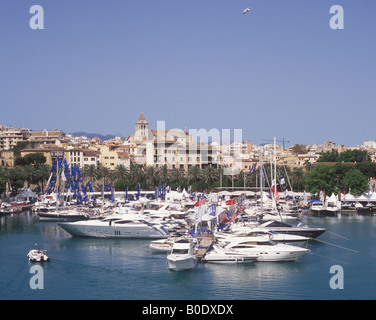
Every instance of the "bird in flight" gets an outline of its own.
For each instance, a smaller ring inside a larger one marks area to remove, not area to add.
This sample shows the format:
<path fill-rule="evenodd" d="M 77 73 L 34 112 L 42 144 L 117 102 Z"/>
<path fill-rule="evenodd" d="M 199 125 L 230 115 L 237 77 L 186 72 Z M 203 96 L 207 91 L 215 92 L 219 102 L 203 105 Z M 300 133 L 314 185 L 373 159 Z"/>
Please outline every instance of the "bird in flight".
<path fill-rule="evenodd" d="M 242 11 L 243 13 L 244 14 L 245 14 L 251 10 L 249 7 L 247 8 Z"/>

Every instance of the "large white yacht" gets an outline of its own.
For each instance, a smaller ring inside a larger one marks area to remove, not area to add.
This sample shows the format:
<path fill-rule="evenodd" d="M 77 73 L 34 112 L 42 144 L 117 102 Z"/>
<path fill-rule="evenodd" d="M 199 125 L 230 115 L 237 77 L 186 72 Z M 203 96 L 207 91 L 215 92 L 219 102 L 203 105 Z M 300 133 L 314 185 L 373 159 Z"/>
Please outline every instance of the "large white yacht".
<path fill-rule="evenodd" d="M 139 214 L 133 214 L 131 213 L 122 215 L 116 214 L 107 217 L 103 219 L 96 219 L 84 221 L 70 222 L 64 222 L 58 223 L 58 225 L 73 236 L 82 237 L 107 238 L 166 238 L 170 233 L 159 224 L 155 223 L 150 219 Z"/>
<path fill-rule="evenodd" d="M 220 232 L 215 234 L 216 239 L 220 241 L 235 239 L 236 240 L 250 240 L 255 237 L 263 236 L 270 239 L 277 243 L 279 243 L 297 246 L 306 246 L 310 238 L 302 236 L 279 233 L 265 228 L 250 228 L 245 226 L 241 226 L 233 226 L 230 233 L 224 232 Z"/>
<path fill-rule="evenodd" d="M 281 243 L 276 243 L 269 239 L 265 237 L 252 237 L 252 239 L 248 239 L 238 240 L 232 239 L 229 241 L 225 240 L 225 241 L 219 243 L 218 245 L 226 249 L 234 249 L 240 252 L 249 254 L 250 255 L 257 255 L 257 261 L 273 262 L 288 261 L 296 261 L 308 252 L 310 250 L 303 248 L 299 247 L 290 245 L 286 245 Z"/>
<path fill-rule="evenodd" d="M 257 253 L 250 254 L 246 252 L 242 252 L 235 249 L 227 249 L 217 245 L 214 245 L 212 249 L 206 253 L 202 260 L 209 263 L 225 264 L 238 263 L 248 263 L 257 261 L 258 257 Z"/>

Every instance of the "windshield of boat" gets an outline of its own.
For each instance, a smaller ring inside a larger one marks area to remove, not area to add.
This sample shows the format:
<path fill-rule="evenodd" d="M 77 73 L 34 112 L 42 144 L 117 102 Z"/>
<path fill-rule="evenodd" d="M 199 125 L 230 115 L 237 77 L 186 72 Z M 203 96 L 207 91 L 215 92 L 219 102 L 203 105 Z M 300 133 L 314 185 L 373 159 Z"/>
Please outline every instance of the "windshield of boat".
<path fill-rule="evenodd" d="M 188 249 L 173 249 L 172 252 L 172 254 L 188 254 Z"/>

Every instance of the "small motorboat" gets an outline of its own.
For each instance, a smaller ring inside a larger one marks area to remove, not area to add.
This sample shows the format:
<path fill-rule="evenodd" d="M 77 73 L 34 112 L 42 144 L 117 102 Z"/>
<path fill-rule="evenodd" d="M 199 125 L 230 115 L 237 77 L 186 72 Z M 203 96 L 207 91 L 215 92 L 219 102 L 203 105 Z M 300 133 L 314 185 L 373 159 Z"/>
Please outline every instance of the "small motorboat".
<path fill-rule="evenodd" d="M 49 257 L 46 254 L 46 250 L 42 250 L 34 249 L 32 251 L 31 249 L 27 255 L 30 261 L 37 262 L 45 262 L 49 261 Z"/>
<path fill-rule="evenodd" d="M 182 239 L 175 242 L 172 246 L 171 253 L 167 257 L 168 264 L 168 268 L 174 270 L 179 271 L 188 270 L 194 268 L 198 261 L 197 255 L 194 251 L 194 247 L 193 240 L 186 239 Z"/>

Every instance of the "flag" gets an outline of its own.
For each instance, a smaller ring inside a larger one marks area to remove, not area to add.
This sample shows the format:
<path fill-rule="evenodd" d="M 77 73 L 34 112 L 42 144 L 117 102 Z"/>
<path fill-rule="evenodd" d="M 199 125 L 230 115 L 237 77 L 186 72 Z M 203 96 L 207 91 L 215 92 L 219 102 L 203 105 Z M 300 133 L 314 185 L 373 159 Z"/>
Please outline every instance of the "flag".
<path fill-rule="evenodd" d="M 236 202 L 236 198 L 228 200 L 227 201 L 226 199 L 225 204 L 231 206 L 229 205 L 233 205 L 236 204 L 237 200 Z"/>
<path fill-rule="evenodd" d="M 49 184 L 50 186 L 51 179 L 53 175 L 52 170 L 51 173 L 47 183 L 46 187 L 44 191 L 44 195 L 47 191 L 48 189 Z"/>
<path fill-rule="evenodd" d="M 257 163 L 254 163 L 252 166 L 251 171 L 250 169 L 250 174 L 252 174 L 256 171 Z"/>
<path fill-rule="evenodd" d="M 61 161 L 59 157 L 57 157 L 57 159 L 58 167 L 61 168 L 63 167 Z"/>
<path fill-rule="evenodd" d="M 63 170 L 62 169 L 61 175 L 62 181 L 66 182 L 65 181 L 67 180 L 65 174 Z"/>
<path fill-rule="evenodd" d="M 322 189 L 320 192 L 319 198 L 320 196 L 320 200 L 324 206 L 325 203 L 324 202 L 324 195 Z"/>
<path fill-rule="evenodd" d="M 81 187 L 83 194 L 86 195 L 87 194 L 87 190 L 86 185 L 85 187 L 82 183 Z"/>
<path fill-rule="evenodd" d="M 72 163 L 71 166 L 71 176 L 75 179 L 76 178 L 76 174 L 75 167 Z"/>
<path fill-rule="evenodd" d="M 209 206 L 208 205 L 207 212 L 208 214 L 214 216 L 216 215 L 216 206 L 217 205 L 213 204 Z"/>
<path fill-rule="evenodd" d="M 81 176 L 81 174 L 79 165 L 76 165 L 76 168 L 77 174 L 80 178 Z"/>
<path fill-rule="evenodd" d="M 91 181 L 88 182 L 86 187 L 88 187 L 90 192 L 93 193 L 93 187 Z"/>
<path fill-rule="evenodd" d="M 206 201 L 205 198 L 201 200 L 198 200 L 194 205 L 194 207 L 197 207 L 203 204 L 205 204 Z"/>
<path fill-rule="evenodd" d="M 262 173 L 263 179 L 266 179 L 266 174 L 264 166 L 262 166 Z"/>

